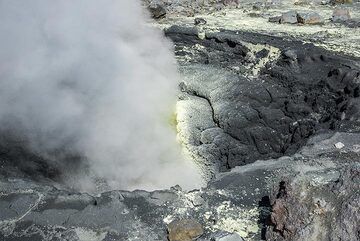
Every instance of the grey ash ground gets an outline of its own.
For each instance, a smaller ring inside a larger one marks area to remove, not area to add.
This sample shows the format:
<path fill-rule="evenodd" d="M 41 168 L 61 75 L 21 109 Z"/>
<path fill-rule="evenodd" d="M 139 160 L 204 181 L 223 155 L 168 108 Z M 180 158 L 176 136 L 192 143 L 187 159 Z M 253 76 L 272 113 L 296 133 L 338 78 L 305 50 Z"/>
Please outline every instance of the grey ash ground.
<path fill-rule="evenodd" d="M 281 36 L 230 28 L 210 32 L 201 25 L 193 26 L 185 24 L 166 16 L 164 33 L 175 43 L 175 52 L 183 79 L 179 86 L 179 100 L 177 106 L 177 117 L 179 137 L 185 148 L 198 164 L 208 179 L 208 185 L 204 188 L 187 192 L 178 187 L 154 192 L 138 191 L 112 191 L 95 195 L 74 192 L 58 183 L 58 167 L 47 167 L 47 162 L 29 154 L 24 148 L 9 140 L 3 140 L 1 148 L 0 195 L 0 240 L 168 240 L 168 224 L 176 231 L 170 237 L 185 235 L 182 240 L 259 240 L 344 240 L 353 241 L 360 240 L 360 132 L 360 56 L 333 51 L 326 41 L 295 38 L 291 34 Z M 163 10 L 196 15 L 196 9 L 186 6 L 175 7 L 170 4 L 161 9 L 156 8 L 161 18 L 165 16 Z M 186 220 L 195 227 L 189 231 Z M 16 159 L 17 166 L 10 165 Z M 182 220 L 177 226 L 176 220 Z"/>

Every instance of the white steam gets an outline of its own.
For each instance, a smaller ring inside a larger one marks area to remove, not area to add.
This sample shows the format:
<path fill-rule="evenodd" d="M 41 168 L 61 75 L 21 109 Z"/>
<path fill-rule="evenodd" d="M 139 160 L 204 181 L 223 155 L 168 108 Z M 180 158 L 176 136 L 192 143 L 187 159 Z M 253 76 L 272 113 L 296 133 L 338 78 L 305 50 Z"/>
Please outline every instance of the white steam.
<path fill-rule="evenodd" d="M 34 0 L 28 1 L 0 0 L 0 123 L 3 128 L 15 130 L 30 142 L 31 147 L 35 152 L 48 157 L 57 150 L 79 154 L 87 159 L 92 175 L 104 179 L 111 188 L 133 189 L 138 188 L 146 189 L 167 188 L 176 184 L 188 188 L 199 185 L 200 179 L 196 169 L 183 157 L 176 141 L 176 133 L 170 128 L 169 121 L 175 101 L 178 76 L 171 49 L 171 44 L 166 41 L 160 31 L 151 28 L 145 24 L 147 19 L 138 0 Z M 79 175 L 72 180 L 81 179 L 77 186 L 83 188 L 92 188 L 84 184 L 85 175 Z"/>

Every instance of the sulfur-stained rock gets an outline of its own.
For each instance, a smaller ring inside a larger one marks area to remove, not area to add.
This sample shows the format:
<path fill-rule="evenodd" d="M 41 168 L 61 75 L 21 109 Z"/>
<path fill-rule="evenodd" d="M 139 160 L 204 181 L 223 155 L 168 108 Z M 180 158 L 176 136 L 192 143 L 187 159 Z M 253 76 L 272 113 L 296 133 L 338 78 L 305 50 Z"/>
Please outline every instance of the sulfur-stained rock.
<path fill-rule="evenodd" d="M 170 241 L 191 241 L 199 237 L 203 234 L 204 231 L 202 225 L 195 220 L 191 219 L 183 219 L 181 220 L 176 220 L 172 222 L 168 225 L 168 233 L 169 233 L 168 237 Z"/>

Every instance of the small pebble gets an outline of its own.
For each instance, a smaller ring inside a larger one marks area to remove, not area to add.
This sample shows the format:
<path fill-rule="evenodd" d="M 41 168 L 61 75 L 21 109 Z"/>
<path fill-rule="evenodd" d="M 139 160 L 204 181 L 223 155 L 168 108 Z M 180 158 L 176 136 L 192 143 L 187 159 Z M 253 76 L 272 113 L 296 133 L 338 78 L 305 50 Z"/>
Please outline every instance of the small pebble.
<path fill-rule="evenodd" d="M 335 146 L 337 149 L 341 149 L 345 147 L 345 145 L 341 142 L 339 142 L 335 144 Z"/>

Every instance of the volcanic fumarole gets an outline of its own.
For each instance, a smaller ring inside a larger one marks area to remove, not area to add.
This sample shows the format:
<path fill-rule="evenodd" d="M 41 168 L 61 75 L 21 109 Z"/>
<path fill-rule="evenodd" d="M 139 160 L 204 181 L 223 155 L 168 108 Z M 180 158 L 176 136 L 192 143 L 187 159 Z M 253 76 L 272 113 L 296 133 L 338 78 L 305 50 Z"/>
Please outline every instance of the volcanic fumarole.
<path fill-rule="evenodd" d="M 172 50 L 172 45 L 163 37 L 161 32 L 146 24 L 148 18 L 139 1 L 129 0 L 84 0 L 72 1 L 60 0 L 50 1 L 44 0 L 22 1 L 0 0 L 0 32 L 2 32 L 0 62 L 0 117 L 1 131 L 8 133 L 22 141 L 28 149 L 47 160 L 48 164 L 60 167 L 63 179 L 68 184 L 82 190 L 94 190 L 95 186 L 93 180 L 103 179 L 109 188 L 133 189 L 137 188 L 148 189 L 166 188 L 178 184 L 186 188 L 198 185 L 201 179 L 196 169 L 181 153 L 181 149 L 176 141 L 176 135 L 167 122 L 176 101 L 176 90 L 179 78 Z M 67 160 L 67 162 L 83 160 L 88 168 L 77 170 L 76 176 L 68 177 L 67 165 L 59 162 L 64 159 L 58 156 L 80 156 L 81 159 Z"/>

